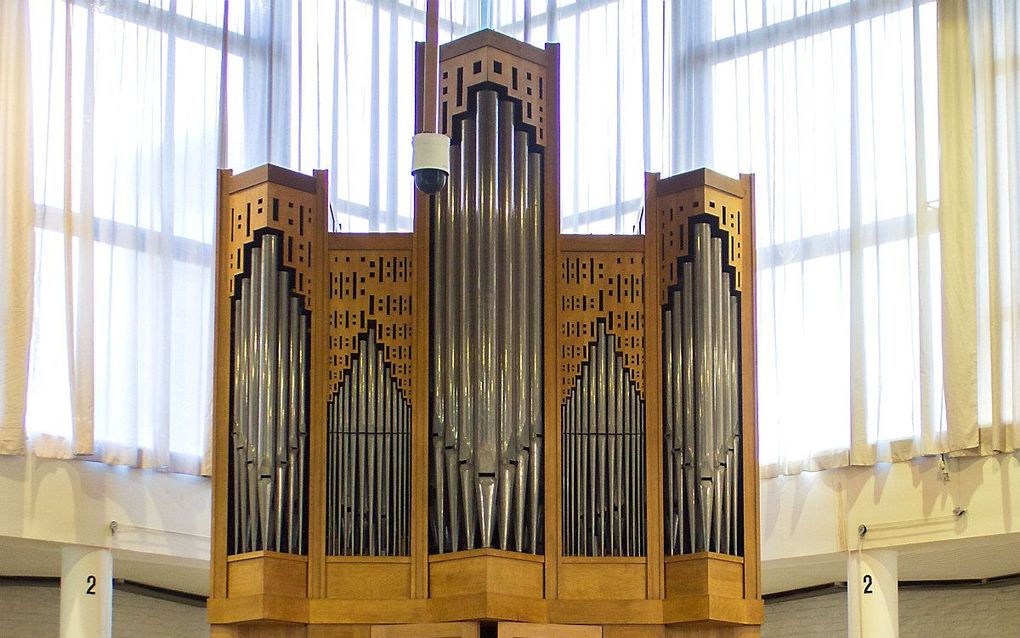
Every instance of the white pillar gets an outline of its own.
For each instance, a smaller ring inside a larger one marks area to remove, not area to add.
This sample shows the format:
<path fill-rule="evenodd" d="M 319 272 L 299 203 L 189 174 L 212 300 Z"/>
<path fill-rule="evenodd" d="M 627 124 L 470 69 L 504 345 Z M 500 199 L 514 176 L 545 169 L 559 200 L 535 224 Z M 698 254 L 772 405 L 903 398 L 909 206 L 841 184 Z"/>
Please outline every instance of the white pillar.
<path fill-rule="evenodd" d="M 112 631 L 112 555 L 110 549 L 81 546 L 64 546 L 62 550 L 61 596 L 60 607 L 60 638 L 110 638 Z"/>
<path fill-rule="evenodd" d="M 897 554 L 892 550 L 869 550 L 851 552 L 848 565 L 848 612 L 849 638 L 897 638 L 899 634 L 898 613 L 898 577 Z"/>

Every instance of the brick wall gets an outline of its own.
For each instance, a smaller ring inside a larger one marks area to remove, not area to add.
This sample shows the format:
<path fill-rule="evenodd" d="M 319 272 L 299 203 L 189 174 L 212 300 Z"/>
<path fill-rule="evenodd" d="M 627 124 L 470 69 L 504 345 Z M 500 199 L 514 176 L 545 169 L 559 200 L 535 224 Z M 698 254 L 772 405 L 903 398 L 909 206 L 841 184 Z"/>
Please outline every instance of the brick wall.
<path fill-rule="evenodd" d="M 113 601 L 113 637 L 118 638 L 158 637 L 163 638 L 209 638 L 209 629 L 206 623 L 204 607 L 198 607 L 156 599 L 148 596 L 115 590 Z M 0 585 L 0 637 L 35 638 L 57 638 L 59 634 L 59 620 L 60 590 L 55 586 Z"/>
<path fill-rule="evenodd" d="M 1020 583 L 1007 586 L 991 586 L 929 589 L 901 589 L 899 596 L 900 638 L 974 638 L 1020 636 Z M 846 593 L 842 592 L 798 600 L 770 602 L 766 604 L 763 638 L 845 638 L 848 634 Z"/>

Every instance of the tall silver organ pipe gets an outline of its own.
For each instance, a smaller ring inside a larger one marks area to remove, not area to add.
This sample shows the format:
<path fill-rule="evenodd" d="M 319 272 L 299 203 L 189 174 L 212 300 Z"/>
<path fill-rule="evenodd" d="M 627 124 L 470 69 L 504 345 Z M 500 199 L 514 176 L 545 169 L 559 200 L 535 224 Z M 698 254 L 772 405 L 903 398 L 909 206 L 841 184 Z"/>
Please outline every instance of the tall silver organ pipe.
<path fill-rule="evenodd" d="M 605 322 L 598 321 L 596 341 L 589 345 L 587 359 L 582 362 L 579 377 L 561 410 L 563 427 L 562 458 L 563 530 L 564 556 L 640 556 L 645 554 L 645 477 L 643 461 L 645 452 L 644 403 L 629 369 L 625 366 L 616 335 L 607 332 Z"/>
<path fill-rule="evenodd" d="M 308 317 L 303 298 L 296 294 L 292 272 L 282 267 L 282 241 L 277 234 L 266 232 L 249 251 L 247 267 L 241 275 L 238 296 L 233 302 L 232 325 L 232 372 L 230 481 L 231 485 L 230 552 L 234 554 L 264 550 L 301 554 L 305 552 L 305 487 L 308 425 L 306 416 L 307 380 Z"/>
<path fill-rule="evenodd" d="M 663 396 L 665 543 L 667 555 L 709 551 L 742 556 L 741 510 L 742 506 L 740 485 L 741 467 L 740 354 L 739 349 L 740 299 L 729 264 L 728 237 L 712 222 L 700 222 L 693 225 L 689 253 L 677 266 L 677 284 L 668 291 L 663 313 Z"/>
<path fill-rule="evenodd" d="M 326 551 L 330 556 L 404 556 L 409 554 L 409 437 L 410 405 L 384 354 L 373 323 L 358 339 L 357 351 L 350 368 L 342 374 L 338 389 L 329 400 L 327 411 L 326 498 Z"/>
<path fill-rule="evenodd" d="M 530 152 L 530 132 L 517 126 L 519 105 L 489 89 L 473 93 L 474 108 L 456 122 L 448 187 L 434 197 L 431 267 L 432 314 L 430 452 L 430 530 L 432 551 L 439 553 L 485 547 L 527 552 L 541 551 L 542 383 L 541 153 Z"/>

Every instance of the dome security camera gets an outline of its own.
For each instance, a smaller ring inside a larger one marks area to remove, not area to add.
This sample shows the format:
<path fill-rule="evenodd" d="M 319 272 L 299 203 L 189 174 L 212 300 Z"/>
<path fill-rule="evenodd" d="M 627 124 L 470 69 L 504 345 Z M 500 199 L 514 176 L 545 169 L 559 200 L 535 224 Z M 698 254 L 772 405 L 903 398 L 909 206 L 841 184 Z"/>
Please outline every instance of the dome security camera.
<path fill-rule="evenodd" d="M 445 186 L 449 173 L 450 138 L 444 135 L 436 133 L 419 133 L 412 138 L 412 173 L 417 188 L 424 193 L 429 194 L 437 193 Z"/>

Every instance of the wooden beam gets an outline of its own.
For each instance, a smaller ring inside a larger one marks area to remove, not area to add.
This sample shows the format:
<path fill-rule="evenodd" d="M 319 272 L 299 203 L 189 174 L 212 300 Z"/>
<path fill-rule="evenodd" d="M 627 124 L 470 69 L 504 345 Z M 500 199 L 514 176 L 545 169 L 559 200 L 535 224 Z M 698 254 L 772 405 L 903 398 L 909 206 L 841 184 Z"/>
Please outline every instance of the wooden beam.
<path fill-rule="evenodd" d="M 546 44 L 546 106 L 547 128 L 543 168 L 544 172 L 543 191 L 544 236 L 543 257 L 544 270 L 543 295 L 544 331 L 543 335 L 544 415 L 545 420 L 544 437 L 544 475 L 545 553 L 545 597 L 549 599 L 557 598 L 557 567 L 560 554 L 561 509 L 559 503 L 560 472 L 559 453 L 559 440 L 560 436 L 558 379 L 559 353 L 557 346 L 558 326 L 557 304 L 558 298 L 557 286 L 560 251 L 560 200 L 559 196 L 560 174 L 560 93 L 559 89 L 560 57 L 559 44 Z"/>
<path fill-rule="evenodd" d="M 315 170 L 313 174 L 315 182 L 316 205 L 309 239 L 311 264 L 317 264 L 313 271 L 317 276 L 313 279 L 311 295 L 314 311 L 311 321 L 311 344 L 309 378 L 310 419 L 308 425 L 308 500 L 307 504 L 308 522 L 307 544 L 308 566 L 308 597 L 315 598 L 323 596 L 325 589 L 325 549 L 326 415 L 328 397 L 327 350 L 319 345 L 328 343 L 328 322 L 327 318 L 329 275 L 327 263 L 328 175 L 327 170 Z"/>
<path fill-rule="evenodd" d="M 647 173 L 645 177 L 645 214 L 644 273 L 643 292 L 645 304 L 645 414 L 647 521 L 647 598 L 654 600 L 663 598 L 663 554 L 662 459 L 662 409 L 660 397 L 662 384 L 661 357 L 661 331 L 659 243 L 661 237 L 656 192 L 659 174 Z"/>
<path fill-rule="evenodd" d="M 215 259 L 214 346 L 214 378 L 212 450 L 212 497 L 211 564 L 210 568 L 211 584 L 210 593 L 212 598 L 224 598 L 227 594 L 227 545 L 228 527 L 227 522 L 228 480 L 230 377 L 230 309 L 228 271 L 225 263 L 231 218 L 228 202 L 233 172 L 228 169 L 219 169 L 218 174 L 218 187 L 217 234 Z"/>
<path fill-rule="evenodd" d="M 741 181 L 745 189 L 742 234 L 744 265 L 744 288 L 741 300 L 741 351 L 743 454 L 743 511 L 744 517 L 745 599 L 761 599 L 761 589 L 759 529 L 760 522 L 757 409 L 756 324 L 755 296 L 756 292 L 755 233 L 755 204 L 754 200 L 755 178 L 753 174 L 741 174 Z"/>

